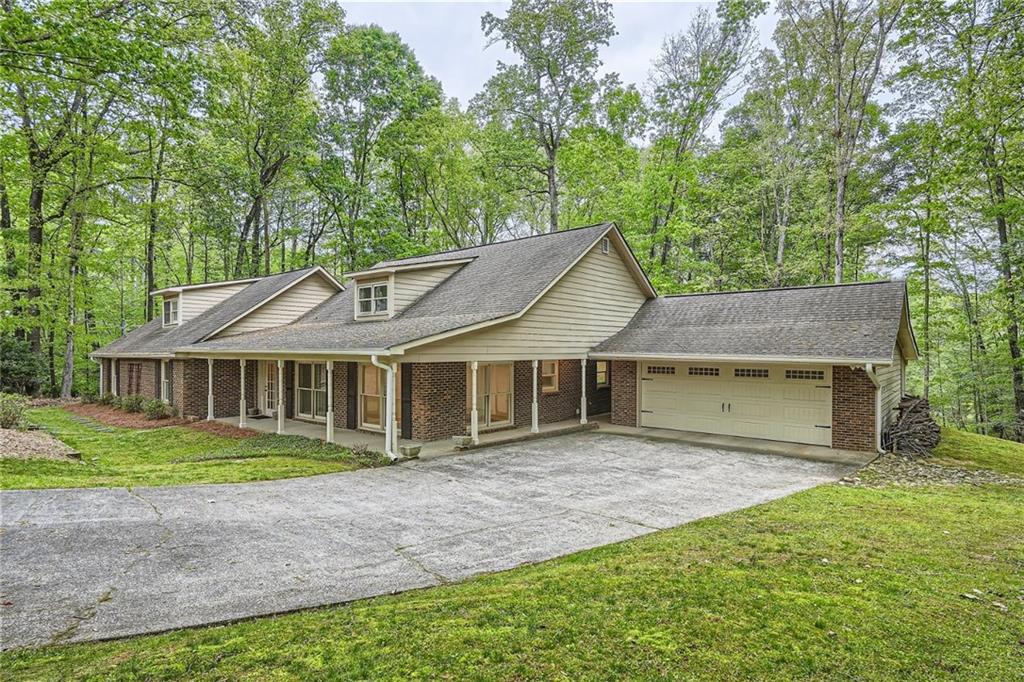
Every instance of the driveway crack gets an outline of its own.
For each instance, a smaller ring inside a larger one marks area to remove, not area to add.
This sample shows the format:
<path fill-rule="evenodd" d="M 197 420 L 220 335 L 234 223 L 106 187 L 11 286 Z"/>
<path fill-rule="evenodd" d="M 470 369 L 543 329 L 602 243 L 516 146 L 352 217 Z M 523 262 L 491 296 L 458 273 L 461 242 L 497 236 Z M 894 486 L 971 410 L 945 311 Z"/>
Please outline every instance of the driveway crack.
<path fill-rule="evenodd" d="M 421 560 L 405 551 L 408 547 L 397 547 L 393 550 L 397 555 L 405 559 L 419 568 L 419 569 L 435 578 L 441 585 L 450 584 L 451 582 L 446 576 L 424 564 Z"/>

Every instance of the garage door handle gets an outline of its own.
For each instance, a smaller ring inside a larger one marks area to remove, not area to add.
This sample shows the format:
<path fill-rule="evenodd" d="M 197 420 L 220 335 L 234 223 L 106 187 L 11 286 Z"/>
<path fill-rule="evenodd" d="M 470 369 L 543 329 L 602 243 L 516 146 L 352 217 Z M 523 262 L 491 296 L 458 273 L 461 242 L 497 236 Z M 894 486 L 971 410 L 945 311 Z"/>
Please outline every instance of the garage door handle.
<path fill-rule="evenodd" d="M 731 413 L 731 403 L 728 403 L 728 412 Z"/>
<path fill-rule="evenodd" d="M 827 429 L 831 429 L 832 428 L 831 425 L 815 425 L 815 428 Z"/>
<path fill-rule="evenodd" d="M 721 409 L 722 409 L 723 414 L 725 411 L 725 404 L 723 401 Z"/>

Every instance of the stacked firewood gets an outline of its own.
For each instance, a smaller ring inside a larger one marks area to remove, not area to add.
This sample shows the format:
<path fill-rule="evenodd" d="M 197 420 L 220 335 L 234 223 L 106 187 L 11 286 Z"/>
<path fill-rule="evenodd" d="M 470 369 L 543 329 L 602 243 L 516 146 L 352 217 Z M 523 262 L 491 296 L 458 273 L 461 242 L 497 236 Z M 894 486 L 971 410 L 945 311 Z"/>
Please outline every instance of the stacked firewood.
<path fill-rule="evenodd" d="M 889 428 L 890 441 L 895 452 L 913 457 L 928 457 L 940 441 L 940 427 L 931 415 L 928 401 L 922 398 L 908 395 L 900 399 L 898 417 Z"/>

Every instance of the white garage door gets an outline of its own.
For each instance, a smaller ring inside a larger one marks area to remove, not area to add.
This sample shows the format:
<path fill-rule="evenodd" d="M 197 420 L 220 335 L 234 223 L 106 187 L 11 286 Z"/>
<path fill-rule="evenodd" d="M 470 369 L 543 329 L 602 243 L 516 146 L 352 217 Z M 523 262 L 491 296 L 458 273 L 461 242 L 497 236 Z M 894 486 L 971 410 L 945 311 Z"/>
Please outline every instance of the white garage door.
<path fill-rule="evenodd" d="M 831 368 L 827 366 L 803 366 L 641 362 L 641 425 L 646 426 L 831 446 Z"/>

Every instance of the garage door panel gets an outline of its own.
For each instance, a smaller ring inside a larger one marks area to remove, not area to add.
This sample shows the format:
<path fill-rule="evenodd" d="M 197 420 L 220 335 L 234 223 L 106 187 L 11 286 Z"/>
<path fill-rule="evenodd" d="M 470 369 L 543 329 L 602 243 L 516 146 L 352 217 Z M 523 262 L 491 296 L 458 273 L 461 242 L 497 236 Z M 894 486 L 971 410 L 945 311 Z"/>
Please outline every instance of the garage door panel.
<path fill-rule="evenodd" d="M 656 363 L 661 368 L 669 367 L 673 370 L 658 369 L 656 374 L 648 374 L 645 362 L 641 367 L 641 425 L 645 426 L 825 445 L 831 445 L 831 373 L 831 367 L 793 367 L 788 378 L 785 366 L 734 365 L 705 363 L 698 364 L 703 375 L 692 376 L 687 372 L 690 365 L 682 363 Z M 708 375 L 710 370 L 702 368 L 718 368 L 718 376 Z"/>

